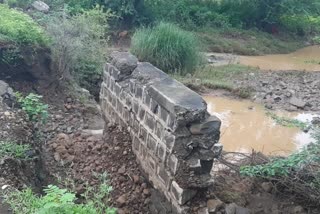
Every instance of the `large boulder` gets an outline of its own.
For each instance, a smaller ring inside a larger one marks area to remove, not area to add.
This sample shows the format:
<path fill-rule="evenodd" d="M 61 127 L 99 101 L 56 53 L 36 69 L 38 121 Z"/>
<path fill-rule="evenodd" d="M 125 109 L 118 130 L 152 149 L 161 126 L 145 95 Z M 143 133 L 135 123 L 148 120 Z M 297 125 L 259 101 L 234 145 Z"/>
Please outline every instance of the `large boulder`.
<path fill-rule="evenodd" d="M 45 3 L 41 1 L 36 1 L 32 3 L 32 6 L 35 10 L 46 13 L 49 12 L 50 7 Z"/>

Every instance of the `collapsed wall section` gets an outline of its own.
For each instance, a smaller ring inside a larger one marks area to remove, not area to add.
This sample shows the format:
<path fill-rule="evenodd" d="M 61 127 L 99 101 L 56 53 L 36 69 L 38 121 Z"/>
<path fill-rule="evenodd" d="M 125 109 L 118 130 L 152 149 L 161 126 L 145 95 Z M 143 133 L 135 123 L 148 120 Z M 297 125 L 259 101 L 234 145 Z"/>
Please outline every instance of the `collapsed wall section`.
<path fill-rule="evenodd" d="M 206 104 L 202 97 L 149 63 L 139 62 L 136 57 L 126 52 L 113 52 L 111 56 L 111 63 L 106 63 L 103 75 L 103 82 L 101 86 L 100 98 L 103 115 L 106 120 L 128 129 L 132 138 L 132 148 L 142 168 L 155 188 L 161 192 L 173 206 L 178 213 L 185 213 L 185 205 L 199 190 L 212 185 L 213 180 L 210 174 L 214 159 L 220 155 L 222 147 L 219 143 L 221 122 L 217 117 L 208 115 Z"/>

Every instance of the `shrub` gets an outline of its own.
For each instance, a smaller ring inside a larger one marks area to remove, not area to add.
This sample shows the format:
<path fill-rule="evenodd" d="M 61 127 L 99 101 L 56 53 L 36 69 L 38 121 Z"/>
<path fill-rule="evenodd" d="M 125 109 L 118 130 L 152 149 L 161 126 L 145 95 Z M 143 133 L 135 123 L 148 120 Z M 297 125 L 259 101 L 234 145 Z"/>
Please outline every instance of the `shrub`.
<path fill-rule="evenodd" d="M 27 158 L 27 151 L 31 150 L 31 149 L 30 145 L 26 144 L 21 144 L 21 145 L 14 142 L 0 141 L 0 158 L 2 158 L 6 156 L 9 156 L 14 158 L 23 159 Z"/>
<path fill-rule="evenodd" d="M 131 50 L 140 60 L 149 62 L 169 73 L 176 72 L 177 71 L 192 72 L 199 63 L 200 59 L 199 48 L 199 44 L 196 37 L 191 33 L 183 30 L 173 24 L 162 22 L 156 26 L 152 28 L 143 28 L 136 31 L 132 38 Z"/>
<path fill-rule="evenodd" d="M 65 10 L 62 15 L 57 13 L 51 16 L 49 20 L 46 24 L 48 33 L 52 38 L 51 50 L 52 48 L 53 61 L 56 66 L 58 72 L 62 79 L 68 79 L 71 74 L 80 85 L 86 88 L 95 95 L 98 89 L 97 85 L 99 82 L 101 77 L 103 64 L 105 63 L 107 41 L 106 39 L 107 21 L 110 16 L 110 12 L 105 12 L 99 7 L 96 8 L 71 16 Z"/>
<path fill-rule="evenodd" d="M 104 198 L 93 198 L 91 203 L 83 204 L 75 204 L 76 194 L 70 192 L 66 189 L 61 189 L 53 185 L 49 185 L 44 191 L 45 195 L 40 197 L 33 193 L 33 191 L 29 188 L 22 191 L 10 191 L 5 194 L 5 200 L 10 206 L 15 214 L 32 214 L 36 213 L 41 214 L 68 214 L 72 213 L 81 214 L 115 214 L 117 210 L 110 208 L 105 204 L 101 207 L 96 207 L 95 204 L 96 200 L 101 200 Z M 103 194 L 102 192 L 103 197 L 106 197 L 110 192 L 112 188 L 108 185 Z"/>
<path fill-rule="evenodd" d="M 45 45 L 48 43 L 48 39 L 44 32 L 42 28 L 34 22 L 30 16 L 14 9 L 10 9 L 6 4 L 0 4 L 0 15 L 1 19 L 0 24 L 0 41 L 5 42 L 11 42 L 24 45 Z"/>
<path fill-rule="evenodd" d="M 18 99 L 18 101 L 21 105 L 23 110 L 27 113 L 29 120 L 33 121 L 34 122 L 40 122 L 45 123 L 47 119 L 48 115 L 48 105 L 42 103 L 41 100 L 42 96 L 35 94 L 31 93 L 25 97 L 23 97 L 20 93 L 16 93 L 16 95 Z"/>

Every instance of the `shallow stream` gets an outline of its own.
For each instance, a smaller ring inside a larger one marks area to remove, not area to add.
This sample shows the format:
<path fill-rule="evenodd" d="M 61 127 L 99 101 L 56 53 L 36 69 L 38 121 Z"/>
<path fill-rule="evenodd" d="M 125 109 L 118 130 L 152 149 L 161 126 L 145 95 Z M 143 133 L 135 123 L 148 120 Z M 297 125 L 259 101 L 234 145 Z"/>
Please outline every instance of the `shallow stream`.
<path fill-rule="evenodd" d="M 310 47 L 303 48 L 289 54 L 277 54 L 261 56 L 238 56 L 238 63 L 254 67 L 257 67 L 263 70 L 291 70 L 320 71 L 320 46 L 308 46 Z"/>
<path fill-rule="evenodd" d="M 286 156 L 300 149 L 304 146 L 308 144 L 313 140 L 310 133 L 306 133 L 297 128 L 289 128 L 276 124 L 270 117 L 266 115 L 266 111 L 263 106 L 260 105 L 247 100 L 236 100 L 227 98 L 211 96 L 203 96 L 208 105 L 208 111 L 218 117 L 222 120 L 221 142 L 224 146 L 224 151 L 237 152 L 242 152 L 249 153 L 253 150 L 261 152 L 267 155 L 282 155 Z M 281 111 L 274 112 L 279 116 L 283 116 L 300 120 L 305 122 L 307 121 L 311 121 L 315 115 L 307 113 L 292 113 Z"/>

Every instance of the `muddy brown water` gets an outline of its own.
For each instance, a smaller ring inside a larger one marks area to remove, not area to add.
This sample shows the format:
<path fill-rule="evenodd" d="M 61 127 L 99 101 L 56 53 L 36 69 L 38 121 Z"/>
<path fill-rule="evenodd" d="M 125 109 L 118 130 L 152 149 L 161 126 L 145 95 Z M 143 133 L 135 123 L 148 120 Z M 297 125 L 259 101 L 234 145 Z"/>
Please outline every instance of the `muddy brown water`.
<path fill-rule="evenodd" d="M 298 50 L 292 53 L 288 54 L 280 54 L 260 56 L 239 56 L 238 61 L 241 64 L 259 68 L 263 70 L 295 70 L 316 71 L 320 71 L 320 46 L 311 46 L 304 48 Z"/>
<path fill-rule="evenodd" d="M 219 117 L 222 121 L 221 138 L 221 142 L 224 146 L 224 151 L 235 152 L 242 152 L 249 153 L 253 150 L 261 152 L 267 155 L 281 155 L 286 156 L 302 148 L 313 140 L 310 134 L 303 132 L 297 128 L 292 128 L 284 127 L 275 123 L 270 117 L 266 115 L 266 111 L 263 106 L 260 105 L 247 100 L 236 100 L 227 98 L 211 96 L 204 96 L 204 98 L 208 104 L 208 111 L 213 114 Z M 312 120 L 315 115 L 304 113 L 292 113 L 279 111 L 275 114 L 282 116 L 298 119 L 302 121 Z"/>

